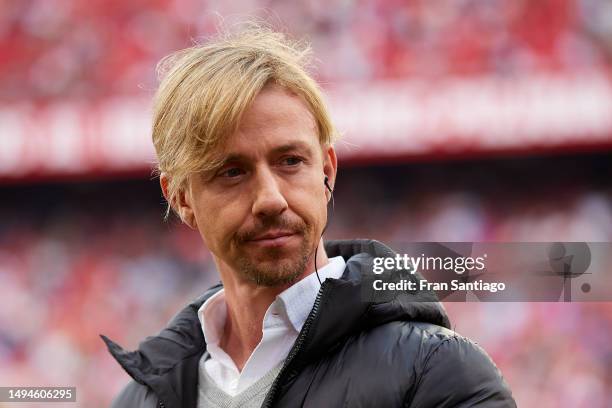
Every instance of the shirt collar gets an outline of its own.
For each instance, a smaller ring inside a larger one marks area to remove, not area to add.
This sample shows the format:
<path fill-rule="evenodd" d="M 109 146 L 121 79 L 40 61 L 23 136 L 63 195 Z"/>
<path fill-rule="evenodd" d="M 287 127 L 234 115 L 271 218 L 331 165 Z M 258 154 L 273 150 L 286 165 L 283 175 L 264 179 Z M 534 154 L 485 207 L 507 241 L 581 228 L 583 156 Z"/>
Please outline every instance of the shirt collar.
<path fill-rule="evenodd" d="M 313 306 L 320 287 L 316 273 L 312 273 L 280 293 L 268 309 L 265 315 L 267 319 L 272 309 L 281 309 L 286 315 L 295 331 L 300 332 Z M 210 346 L 217 347 L 224 329 L 227 313 L 227 308 L 223 288 L 205 301 L 198 311 L 198 316 L 201 323 L 205 339 L 210 351 Z M 346 263 L 341 255 L 328 260 L 330 262 L 317 271 L 322 282 L 329 278 L 339 279 L 344 271 Z M 264 329 L 267 322 L 264 321 Z"/>
<path fill-rule="evenodd" d="M 298 332 L 300 332 L 314 304 L 321 285 L 317 277 L 316 273 L 312 273 L 285 290 L 278 295 L 275 301 L 280 303 L 293 327 Z M 337 279 L 341 277 L 345 268 L 345 262 L 341 255 L 330 259 L 328 264 L 317 271 L 322 283 L 328 278 L 333 278 Z"/>

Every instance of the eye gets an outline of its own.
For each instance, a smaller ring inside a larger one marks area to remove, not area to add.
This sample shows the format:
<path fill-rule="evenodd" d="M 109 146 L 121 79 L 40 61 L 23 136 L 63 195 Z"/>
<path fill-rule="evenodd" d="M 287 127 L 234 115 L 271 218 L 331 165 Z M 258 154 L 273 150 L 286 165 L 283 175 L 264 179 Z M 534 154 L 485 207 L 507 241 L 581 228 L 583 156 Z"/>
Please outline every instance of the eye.
<path fill-rule="evenodd" d="M 303 162 L 304 160 L 299 157 L 295 156 L 291 156 L 282 160 L 282 163 L 285 165 L 292 166 L 296 166 Z"/>
<path fill-rule="evenodd" d="M 218 174 L 218 176 L 228 178 L 235 178 L 240 176 L 244 174 L 245 173 L 243 169 L 236 167 L 231 167 L 233 168 L 226 169 L 222 171 Z"/>

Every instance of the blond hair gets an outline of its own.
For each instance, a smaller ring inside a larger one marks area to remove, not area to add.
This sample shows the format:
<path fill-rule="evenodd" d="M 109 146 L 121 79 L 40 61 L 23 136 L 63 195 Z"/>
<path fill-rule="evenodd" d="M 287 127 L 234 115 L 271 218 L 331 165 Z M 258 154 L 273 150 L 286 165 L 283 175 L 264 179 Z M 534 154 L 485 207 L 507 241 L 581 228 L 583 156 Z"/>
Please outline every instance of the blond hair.
<path fill-rule="evenodd" d="M 177 194 L 192 173 L 214 169 L 218 165 L 212 157 L 212 152 L 221 145 L 223 140 L 237 129 L 241 116 L 265 85 L 272 82 L 285 88 L 302 98 L 315 119 L 321 145 L 330 145 L 335 137 L 335 131 L 318 85 L 307 72 L 310 52 L 310 47 L 306 44 L 290 40 L 283 34 L 261 26 L 251 25 L 237 33 L 223 33 L 207 43 L 178 51 L 162 59 L 158 65 L 161 82 L 154 98 L 152 137 L 158 160 L 158 172 L 167 174 L 169 179 L 167 199 L 169 203 L 168 215 Z"/>

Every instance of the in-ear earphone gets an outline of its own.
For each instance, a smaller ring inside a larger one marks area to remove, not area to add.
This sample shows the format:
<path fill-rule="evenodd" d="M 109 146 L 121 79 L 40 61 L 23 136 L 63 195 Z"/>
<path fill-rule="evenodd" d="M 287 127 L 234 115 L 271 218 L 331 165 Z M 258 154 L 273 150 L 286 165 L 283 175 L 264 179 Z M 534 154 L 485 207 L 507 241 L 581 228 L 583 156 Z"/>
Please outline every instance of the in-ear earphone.
<path fill-rule="evenodd" d="M 324 184 L 327 189 L 333 194 L 333 190 L 332 189 L 329 185 L 329 180 L 328 176 L 325 176 L 324 180 Z"/>
<path fill-rule="evenodd" d="M 334 207 L 334 199 L 333 190 L 330 186 L 329 184 L 329 180 L 328 176 L 325 176 L 324 179 L 324 184 L 328 191 L 329 191 L 331 195 L 332 207 L 332 211 Z"/>

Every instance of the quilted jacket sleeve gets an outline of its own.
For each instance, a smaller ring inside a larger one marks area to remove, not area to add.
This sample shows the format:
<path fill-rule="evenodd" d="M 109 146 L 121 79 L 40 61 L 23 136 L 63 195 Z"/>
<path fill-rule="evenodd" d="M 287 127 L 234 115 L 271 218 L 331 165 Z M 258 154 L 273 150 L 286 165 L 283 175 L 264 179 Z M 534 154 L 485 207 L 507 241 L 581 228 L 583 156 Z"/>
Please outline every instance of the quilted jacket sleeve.
<path fill-rule="evenodd" d="M 511 391 L 493 362 L 483 349 L 471 341 L 461 336 L 453 336 L 442 340 L 427 356 L 415 388 L 406 398 L 404 406 L 424 408 L 432 407 L 462 407 L 499 408 L 516 407 Z"/>

